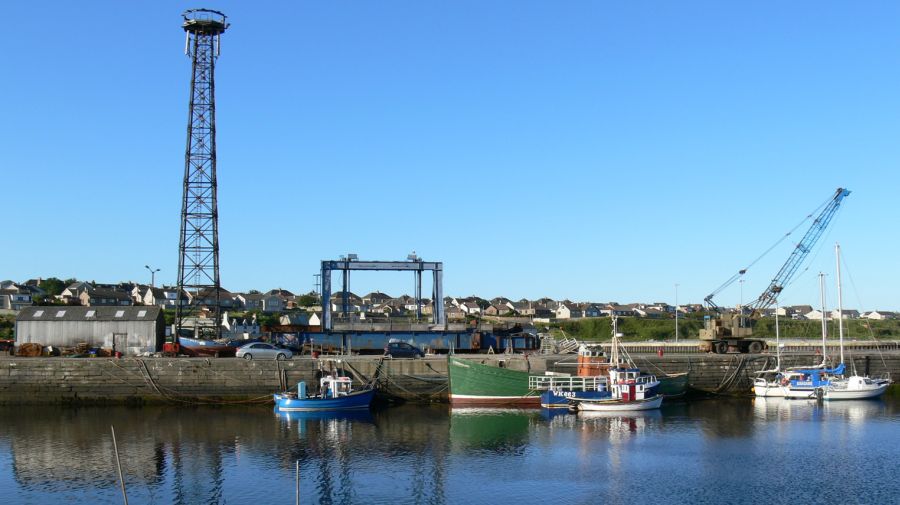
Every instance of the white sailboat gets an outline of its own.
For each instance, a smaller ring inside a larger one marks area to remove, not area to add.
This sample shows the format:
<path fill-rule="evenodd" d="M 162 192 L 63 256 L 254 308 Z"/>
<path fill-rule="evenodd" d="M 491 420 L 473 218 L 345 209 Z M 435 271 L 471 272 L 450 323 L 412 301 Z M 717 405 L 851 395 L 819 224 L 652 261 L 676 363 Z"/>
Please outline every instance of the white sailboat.
<path fill-rule="evenodd" d="M 865 376 L 860 376 L 855 374 L 838 380 L 833 380 L 829 385 L 824 387 L 822 393 L 822 399 L 827 401 L 842 400 L 869 399 L 878 397 L 884 393 L 890 385 L 890 381 L 874 380 Z M 835 244 L 838 297 L 838 310 L 841 365 L 844 363 L 842 293 L 841 286 L 840 253 L 840 245 Z"/>
<path fill-rule="evenodd" d="M 783 396 L 788 399 L 814 399 L 820 396 L 824 388 L 830 385 L 833 380 L 845 372 L 843 363 L 833 368 L 827 368 L 827 349 L 826 345 L 827 331 L 824 274 L 820 272 L 819 277 L 820 287 L 822 323 L 822 362 L 820 366 L 793 370 L 795 375 L 789 378 L 786 385 L 782 387 Z"/>
<path fill-rule="evenodd" d="M 784 397 L 787 385 L 793 380 L 801 378 L 801 373 L 794 370 L 781 371 L 781 357 L 780 355 L 782 346 L 780 342 L 780 329 L 778 315 L 779 306 L 776 300 L 775 321 L 776 345 L 776 365 L 774 369 L 764 370 L 759 371 L 753 381 L 753 392 L 756 397 Z"/>

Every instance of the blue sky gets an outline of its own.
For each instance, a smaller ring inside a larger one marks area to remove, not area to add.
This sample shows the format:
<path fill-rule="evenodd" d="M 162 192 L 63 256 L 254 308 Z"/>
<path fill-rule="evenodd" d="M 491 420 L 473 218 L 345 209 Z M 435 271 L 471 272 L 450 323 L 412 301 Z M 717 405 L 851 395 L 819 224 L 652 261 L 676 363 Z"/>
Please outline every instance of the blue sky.
<path fill-rule="evenodd" d="M 894 2 L 754 2 L 678 2 L 388 1 L 384 2 L 207 2 L 204 6 L 223 10 L 231 20 L 217 68 L 221 282 L 231 290 L 283 288 L 309 291 L 321 260 L 352 252 L 364 259 L 403 259 L 413 250 L 426 259 L 445 262 L 445 294 L 609 301 L 673 301 L 677 282 L 680 303 L 697 302 L 770 246 L 841 186 L 853 190 L 805 272 L 782 294 L 782 304 L 818 301 L 815 272 L 834 272 L 833 243 L 840 240 L 855 290 L 845 289 L 845 306 L 900 310 L 897 292 L 898 149 L 900 108 L 900 6 Z M 69 277 L 107 281 L 150 281 L 145 263 L 161 269 L 156 282 L 175 282 L 190 64 L 184 55 L 180 13 L 196 3 L 51 2 L 6 5 L 7 23 L 0 33 L 3 109 L 0 130 L 6 240 L 0 250 L 0 278 Z M 746 274 L 744 301 L 760 293 L 791 251 L 788 240 Z M 411 292 L 412 276 L 389 273 L 353 275 L 353 291 Z M 735 305 L 742 297 L 738 283 L 717 297 L 719 304 Z"/>

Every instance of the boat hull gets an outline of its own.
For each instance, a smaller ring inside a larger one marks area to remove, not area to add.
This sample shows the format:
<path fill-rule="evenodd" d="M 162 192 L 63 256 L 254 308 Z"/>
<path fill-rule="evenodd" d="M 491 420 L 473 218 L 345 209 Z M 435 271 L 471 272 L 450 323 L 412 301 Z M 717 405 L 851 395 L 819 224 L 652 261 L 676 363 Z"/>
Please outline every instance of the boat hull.
<path fill-rule="evenodd" d="M 826 388 L 823 395 L 823 400 L 829 401 L 869 399 L 876 398 L 882 395 L 888 388 L 890 384 L 878 384 L 873 387 L 860 390 L 855 390 Z"/>
<path fill-rule="evenodd" d="M 236 348 L 211 340 L 207 340 L 184 337 L 180 337 L 179 341 L 181 352 L 189 356 L 230 357 L 235 356 Z"/>
<path fill-rule="evenodd" d="M 753 388 L 753 392 L 756 397 L 785 397 L 785 387 L 776 382 L 770 382 L 763 380 L 755 380 Z"/>
<path fill-rule="evenodd" d="M 659 409 L 663 400 L 663 395 L 657 395 L 650 398 L 625 402 L 618 400 L 585 400 L 577 402 L 577 406 L 578 410 L 583 411 L 613 412 L 634 411 Z"/>
<path fill-rule="evenodd" d="M 657 379 L 660 383 L 658 390 L 658 392 L 667 398 L 678 398 L 683 396 L 687 393 L 689 380 L 689 372 L 683 372 L 681 373 L 657 376 Z"/>
<path fill-rule="evenodd" d="M 787 387 L 783 387 L 783 397 L 789 399 L 815 399 L 817 398 L 815 389 L 798 389 Z"/>
<path fill-rule="evenodd" d="M 375 389 L 369 389 L 351 393 L 345 396 L 341 396 L 334 398 L 328 398 L 312 397 L 301 399 L 293 398 L 280 394 L 275 394 L 274 397 L 276 408 L 279 412 L 307 412 L 330 411 L 338 411 L 362 409 L 368 409 L 375 395 Z"/>
<path fill-rule="evenodd" d="M 495 406 L 540 407 L 539 391 L 529 390 L 528 383 L 528 372 L 486 365 L 473 360 L 463 360 L 449 355 L 448 360 L 448 368 L 450 384 L 450 403 L 454 406 Z"/>
<path fill-rule="evenodd" d="M 544 391 L 540 397 L 540 404 L 542 408 L 553 409 L 569 409 L 572 402 L 588 399 L 591 400 L 598 400 L 611 397 L 610 391 Z"/>

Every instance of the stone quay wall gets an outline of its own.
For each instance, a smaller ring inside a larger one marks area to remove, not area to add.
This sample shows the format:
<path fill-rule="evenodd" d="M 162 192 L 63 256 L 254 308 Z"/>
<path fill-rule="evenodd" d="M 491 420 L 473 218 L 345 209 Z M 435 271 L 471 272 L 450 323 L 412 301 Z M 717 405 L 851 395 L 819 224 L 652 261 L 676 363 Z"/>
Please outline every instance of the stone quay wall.
<path fill-rule="evenodd" d="M 0 404 L 145 404 L 149 403 L 192 404 L 233 404 L 272 403 L 271 393 L 295 387 L 298 381 L 306 381 L 310 390 L 314 392 L 323 373 L 338 373 L 352 377 L 356 383 L 376 382 L 382 398 L 420 403 L 446 402 L 449 391 L 446 356 L 436 356 L 419 359 L 384 359 L 379 356 L 323 356 L 317 359 L 304 356 L 284 361 L 225 358 L 36 358 L 0 357 Z M 636 365 L 646 372 L 661 375 L 667 373 L 690 372 L 689 385 L 697 392 L 732 395 L 748 395 L 755 372 L 775 366 L 775 356 L 769 354 L 720 355 L 687 353 L 683 354 L 632 354 Z M 548 371 L 575 373 L 576 356 L 572 355 L 495 355 L 474 354 L 458 356 L 494 364 L 503 360 L 503 366 L 538 374 Z M 857 372 L 877 376 L 888 374 L 900 379 L 900 351 L 871 352 L 853 354 L 847 358 L 848 368 L 855 364 Z M 792 353 L 783 357 L 782 366 L 809 366 L 821 360 L 815 353 Z"/>

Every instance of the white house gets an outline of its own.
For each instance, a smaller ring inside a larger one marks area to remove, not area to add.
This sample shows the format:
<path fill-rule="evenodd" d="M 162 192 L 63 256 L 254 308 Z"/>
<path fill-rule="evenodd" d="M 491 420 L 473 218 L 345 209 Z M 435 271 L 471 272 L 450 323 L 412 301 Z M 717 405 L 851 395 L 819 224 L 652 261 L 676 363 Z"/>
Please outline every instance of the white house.
<path fill-rule="evenodd" d="M 806 320 L 822 320 L 823 316 L 823 311 L 815 309 L 802 315 Z M 832 318 L 826 312 L 825 316 L 826 320 L 830 320 Z"/>
<path fill-rule="evenodd" d="M 33 304 L 30 292 L 24 289 L 4 289 L 0 291 L 0 309 L 4 309 L 17 311 Z"/>
<path fill-rule="evenodd" d="M 250 319 L 245 318 L 241 319 L 234 318 L 230 318 L 226 310 L 222 317 L 222 327 L 228 333 L 230 337 L 237 338 L 247 338 L 261 335 L 260 326 L 255 315 Z"/>
<path fill-rule="evenodd" d="M 879 311 L 875 310 L 865 315 L 865 318 L 871 320 L 878 320 L 897 319 L 897 313 L 889 311 Z"/>
<path fill-rule="evenodd" d="M 860 315 L 859 311 L 851 309 L 844 309 L 842 312 L 842 319 L 859 319 Z M 838 310 L 834 309 L 836 310 L 831 311 L 830 318 L 834 319 L 838 318 Z"/>
<path fill-rule="evenodd" d="M 464 302 L 459 305 L 459 309 L 464 313 L 468 315 L 473 315 L 481 313 L 481 309 L 476 303 L 472 302 Z"/>
<path fill-rule="evenodd" d="M 556 310 L 555 315 L 557 319 L 569 319 L 573 318 L 572 313 L 574 309 L 570 307 L 564 303 L 560 303 Z"/>
<path fill-rule="evenodd" d="M 142 304 L 148 306 L 156 306 L 164 308 L 173 308 L 177 306 L 177 288 L 173 287 L 165 287 L 161 288 L 147 287 L 142 297 Z M 184 292 L 184 303 L 190 304 L 191 297 L 189 292 Z"/>

